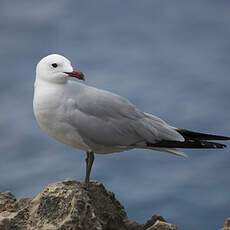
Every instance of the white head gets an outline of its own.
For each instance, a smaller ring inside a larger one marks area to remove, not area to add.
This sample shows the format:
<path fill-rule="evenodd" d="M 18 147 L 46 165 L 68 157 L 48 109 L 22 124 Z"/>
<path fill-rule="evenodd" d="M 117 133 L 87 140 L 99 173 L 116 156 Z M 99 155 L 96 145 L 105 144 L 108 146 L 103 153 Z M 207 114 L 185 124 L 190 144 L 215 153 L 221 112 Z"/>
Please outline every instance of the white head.
<path fill-rule="evenodd" d="M 36 69 L 36 80 L 41 80 L 49 82 L 51 82 L 59 84 L 65 83 L 70 78 L 68 77 L 73 77 L 77 78 L 81 80 L 84 80 L 84 76 L 82 72 L 78 71 L 74 71 L 70 61 L 66 58 L 63 56 L 56 54 L 52 54 L 45 57 L 38 62 Z"/>

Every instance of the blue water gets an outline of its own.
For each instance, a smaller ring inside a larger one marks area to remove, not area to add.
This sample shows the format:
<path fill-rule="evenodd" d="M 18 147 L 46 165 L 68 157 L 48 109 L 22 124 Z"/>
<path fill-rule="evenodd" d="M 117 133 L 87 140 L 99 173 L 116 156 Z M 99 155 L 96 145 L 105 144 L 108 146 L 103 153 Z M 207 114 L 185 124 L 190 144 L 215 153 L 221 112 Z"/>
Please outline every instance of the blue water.
<path fill-rule="evenodd" d="M 87 84 L 110 90 L 127 97 L 142 110 L 158 115 L 174 126 L 226 135 L 230 135 L 230 76 L 230 2 L 226 0 L 211 1 L 187 1 L 177 0 L 173 1 L 149 0 L 140 1 L 134 0 L 120 1 L 76 1 L 72 0 L 62 1 L 53 0 L 47 1 L 10 1 L 2 0 L 0 10 L 0 100 L 1 104 L 0 119 L 0 191 L 9 190 L 19 197 L 33 196 L 44 188 L 48 183 L 69 178 L 84 179 L 84 154 L 61 144 L 49 138 L 37 127 L 32 110 L 33 85 L 35 74 L 35 67 L 40 58 L 51 53 L 61 53 L 71 59 L 73 64 L 87 75 Z M 97 156 L 93 170 L 93 179 L 101 181 L 111 190 L 116 193 L 117 197 L 125 206 L 130 218 L 142 223 L 154 213 L 163 215 L 170 222 L 177 223 L 181 229 L 192 230 L 209 230 L 220 229 L 225 218 L 230 216 L 230 153 L 228 149 L 209 151 L 187 151 L 188 160 L 156 152 L 137 150 L 105 156 Z"/>

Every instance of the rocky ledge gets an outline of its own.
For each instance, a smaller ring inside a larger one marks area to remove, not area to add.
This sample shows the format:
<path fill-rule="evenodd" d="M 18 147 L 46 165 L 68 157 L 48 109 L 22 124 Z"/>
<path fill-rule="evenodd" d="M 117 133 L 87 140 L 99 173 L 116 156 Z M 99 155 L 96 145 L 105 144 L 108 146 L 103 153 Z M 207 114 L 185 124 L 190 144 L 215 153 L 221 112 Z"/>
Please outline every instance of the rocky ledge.
<path fill-rule="evenodd" d="M 120 203 L 112 192 L 107 191 L 101 183 L 96 182 L 92 182 L 88 190 L 85 189 L 84 184 L 73 180 L 66 181 L 50 184 L 40 193 L 34 199 L 26 198 L 17 200 L 10 192 L 6 192 L 0 193 L 0 229 L 3 230 L 55 230 L 134 230 L 179 230 L 174 224 L 165 223 L 167 222 L 160 216 L 155 215 L 148 221 L 144 224 L 139 224 L 129 220 L 123 206 Z M 230 225 L 226 220 L 226 227 Z M 224 228 L 227 230 L 230 228 Z"/>

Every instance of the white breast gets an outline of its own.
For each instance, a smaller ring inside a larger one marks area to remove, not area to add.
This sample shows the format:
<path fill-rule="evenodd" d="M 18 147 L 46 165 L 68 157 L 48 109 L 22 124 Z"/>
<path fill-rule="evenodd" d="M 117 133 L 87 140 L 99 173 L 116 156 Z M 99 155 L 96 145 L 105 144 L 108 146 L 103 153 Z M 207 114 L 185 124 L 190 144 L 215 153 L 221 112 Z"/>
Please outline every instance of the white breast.
<path fill-rule="evenodd" d="M 34 92 L 33 108 L 36 119 L 41 129 L 45 131 L 48 135 L 56 139 L 61 142 L 76 148 L 81 149 L 86 151 L 91 149 L 87 146 L 84 142 L 79 134 L 76 129 L 66 122 L 66 118 L 65 116 L 67 113 L 66 108 L 70 108 L 73 99 L 65 98 L 64 93 L 65 87 L 64 85 L 36 84 Z"/>

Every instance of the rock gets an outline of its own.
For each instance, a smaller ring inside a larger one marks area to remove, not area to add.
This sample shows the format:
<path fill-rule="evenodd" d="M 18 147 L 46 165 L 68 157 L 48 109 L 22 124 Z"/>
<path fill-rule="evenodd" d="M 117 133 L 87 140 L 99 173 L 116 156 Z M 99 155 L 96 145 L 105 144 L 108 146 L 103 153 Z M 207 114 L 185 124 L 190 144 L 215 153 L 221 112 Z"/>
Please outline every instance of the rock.
<path fill-rule="evenodd" d="M 155 224 L 145 230 L 177 230 L 179 229 L 175 226 L 177 225 L 167 223 L 159 220 L 157 220 Z"/>
<path fill-rule="evenodd" d="M 144 230 L 149 229 L 149 227 L 153 226 L 158 220 L 162 222 L 166 222 L 164 218 L 161 216 L 157 215 L 153 215 L 144 225 L 143 228 Z"/>
<path fill-rule="evenodd" d="M 49 185 L 33 199 L 28 198 L 17 200 L 10 192 L 0 193 L 0 229 L 3 230 L 177 230 L 176 226 L 171 224 L 166 223 L 162 216 L 154 215 L 146 224 L 142 225 L 128 219 L 124 208 L 116 198 L 112 192 L 107 191 L 101 183 L 95 182 L 91 182 L 90 187 L 87 191 L 83 183 L 71 180 L 55 183 Z"/>
<path fill-rule="evenodd" d="M 14 209 L 14 204 L 16 200 L 16 198 L 9 192 L 4 192 L 0 193 L 0 212 L 7 211 L 13 211 Z"/>
<path fill-rule="evenodd" d="M 222 229 L 223 230 L 230 230 L 230 218 L 229 218 L 225 220 L 224 225 Z"/>

